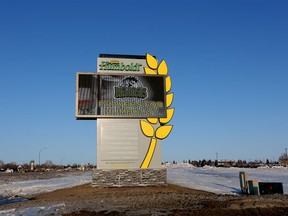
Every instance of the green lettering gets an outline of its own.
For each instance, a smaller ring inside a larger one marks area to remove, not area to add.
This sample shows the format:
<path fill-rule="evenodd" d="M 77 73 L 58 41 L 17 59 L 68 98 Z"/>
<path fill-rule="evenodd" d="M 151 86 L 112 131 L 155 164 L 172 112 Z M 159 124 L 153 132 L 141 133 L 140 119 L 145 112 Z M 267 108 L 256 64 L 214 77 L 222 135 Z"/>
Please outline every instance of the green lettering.
<path fill-rule="evenodd" d="M 125 70 L 125 66 L 122 62 L 121 65 L 120 70 L 123 71 Z"/>
<path fill-rule="evenodd" d="M 126 65 L 125 68 L 126 71 L 130 71 L 130 65 Z"/>
<path fill-rule="evenodd" d="M 137 62 L 137 67 L 136 71 L 140 71 L 140 66 L 141 68 L 142 64 L 138 64 Z"/>

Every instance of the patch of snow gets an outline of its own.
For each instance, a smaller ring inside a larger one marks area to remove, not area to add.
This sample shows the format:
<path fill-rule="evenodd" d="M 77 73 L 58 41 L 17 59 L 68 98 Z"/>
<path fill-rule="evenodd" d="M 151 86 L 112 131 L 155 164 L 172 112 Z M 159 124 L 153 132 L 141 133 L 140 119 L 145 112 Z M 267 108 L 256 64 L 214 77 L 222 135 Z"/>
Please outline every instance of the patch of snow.
<path fill-rule="evenodd" d="M 1 185 L 0 192 L 0 196 L 3 197 L 7 197 L 24 196 L 42 193 L 50 192 L 59 189 L 71 187 L 84 184 L 89 183 L 92 181 L 92 175 L 91 173 L 87 174 L 88 173 L 81 175 L 77 176 L 73 176 L 58 178 L 54 178 L 42 180 L 35 180 L 23 181 L 7 183 Z"/>
<path fill-rule="evenodd" d="M 4 210 L 0 211 L 0 216 L 4 216 L 15 215 L 14 212 L 15 214 L 15 209 L 10 209 L 8 210 Z"/>
<path fill-rule="evenodd" d="M 19 209 L 16 211 L 15 209 L 5 210 L 0 211 L 0 216 L 25 216 L 36 215 L 40 216 L 53 215 L 58 215 L 57 213 L 61 208 L 65 207 L 65 204 L 63 202 L 62 204 L 52 205 L 53 206 L 39 207 L 33 207 L 21 209 Z"/>
<path fill-rule="evenodd" d="M 192 168 L 196 167 L 191 164 L 187 163 L 179 163 L 175 164 L 168 162 L 169 163 L 165 163 L 164 166 L 164 167 L 169 168 L 173 168 L 186 167 Z"/>
<path fill-rule="evenodd" d="M 175 184 L 193 189 L 202 190 L 219 194 L 240 194 L 240 189 L 239 172 L 244 171 L 247 173 L 247 180 L 257 179 L 260 182 L 282 182 L 283 186 L 284 193 L 287 194 L 288 192 L 288 169 L 284 167 L 275 169 L 276 168 L 267 168 L 263 169 L 251 168 L 225 168 L 208 166 L 200 167 L 193 167 L 192 169 L 188 166 L 186 167 L 181 164 L 180 163 L 178 167 L 177 164 L 171 167 L 167 166 L 167 173 L 168 183 Z"/>

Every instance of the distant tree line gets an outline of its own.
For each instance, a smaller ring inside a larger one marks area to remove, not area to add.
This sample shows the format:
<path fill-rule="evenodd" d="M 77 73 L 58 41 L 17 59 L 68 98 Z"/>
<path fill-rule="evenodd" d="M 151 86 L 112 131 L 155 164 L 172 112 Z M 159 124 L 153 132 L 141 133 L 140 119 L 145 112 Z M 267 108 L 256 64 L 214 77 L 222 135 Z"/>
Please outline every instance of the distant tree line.
<path fill-rule="evenodd" d="M 63 165 L 57 165 L 55 164 L 50 160 L 45 161 L 45 163 L 38 165 L 39 164 L 35 164 L 34 160 L 30 161 L 29 165 L 28 163 L 18 164 L 15 162 L 4 163 L 1 159 L 0 161 L 0 173 L 2 170 L 2 172 L 8 169 L 19 172 L 23 172 L 38 171 L 40 172 L 56 170 L 61 170 L 69 168 L 70 169 L 77 169 L 81 167 L 83 167 L 83 165 L 77 164 L 76 163 L 69 165 L 71 164 Z M 84 165 L 86 169 L 91 169 L 94 167 L 93 165 L 88 163 Z"/>
<path fill-rule="evenodd" d="M 279 158 L 279 161 L 269 161 L 269 159 L 266 159 L 266 161 L 259 160 L 251 161 L 247 162 L 246 160 L 240 160 L 236 161 L 232 160 L 205 160 L 207 159 L 199 160 L 183 160 L 183 163 L 188 163 L 196 167 L 210 166 L 223 167 L 235 167 L 244 168 L 246 167 L 253 168 L 265 165 L 273 166 L 274 165 L 282 165 L 286 166 L 288 163 L 287 156 L 285 159 Z M 286 164 L 285 162 L 286 160 Z"/>
<path fill-rule="evenodd" d="M 288 164 L 288 157 L 287 153 L 285 153 L 281 154 L 281 156 L 279 158 L 279 164 L 281 164 L 287 166 Z"/>

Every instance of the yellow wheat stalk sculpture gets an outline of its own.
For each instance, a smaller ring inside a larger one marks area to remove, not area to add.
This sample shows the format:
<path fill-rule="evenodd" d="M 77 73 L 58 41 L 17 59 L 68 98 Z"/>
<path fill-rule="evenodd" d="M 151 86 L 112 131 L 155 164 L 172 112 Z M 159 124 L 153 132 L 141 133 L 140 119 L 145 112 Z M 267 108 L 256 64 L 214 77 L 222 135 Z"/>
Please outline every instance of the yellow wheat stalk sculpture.
<path fill-rule="evenodd" d="M 170 133 L 173 127 L 172 125 L 165 125 L 170 122 L 173 116 L 174 112 L 174 108 L 170 108 L 173 101 L 174 93 L 169 93 L 172 87 L 172 84 L 170 76 L 168 76 L 168 68 L 166 63 L 163 59 L 158 65 L 158 61 L 150 54 L 146 54 L 146 60 L 148 67 L 144 68 L 146 74 L 162 75 L 166 76 L 165 80 L 166 88 L 166 96 L 167 118 L 147 118 L 147 120 L 140 120 L 140 124 L 142 132 L 145 136 L 151 138 L 147 153 L 141 165 L 141 168 L 148 168 L 153 156 L 156 146 L 158 138 L 161 140 L 166 138 Z M 155 128 L 158 121 L 161 125 L 157 128 Z"/>

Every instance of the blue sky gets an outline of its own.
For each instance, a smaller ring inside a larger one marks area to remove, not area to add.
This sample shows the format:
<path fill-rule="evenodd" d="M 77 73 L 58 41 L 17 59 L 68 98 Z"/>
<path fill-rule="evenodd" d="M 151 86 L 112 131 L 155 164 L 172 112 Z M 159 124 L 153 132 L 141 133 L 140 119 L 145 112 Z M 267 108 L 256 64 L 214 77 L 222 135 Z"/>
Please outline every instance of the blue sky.
<path fill-rule="evenodd" d="M 126 1 L 5 1 L 0 1 L 0 63 L 1 81 L 0 90 L 2 97 L 0 108 L 0 159 L 7 163 L 13 161 L 24 163 L 33 159 L 37 161 L 40 148 L 48 147 L 41 152 L 41 160 L 51 160 L 55 163 L 96 163 L 96 121 L 75 121 L 75 75 L 77 71 L 96 71 L 96 59 L 100 53 L 143 55 L 149 53 L 156 56 L 158 60 L 166 59 L 173 84 L 172 90 L 175 94 L 174 106 L 176 110 L 172 122 L 174 128 L 169 137 L 162 142 L 162 160 L 185 160 L 215 159 L 217 152 L 219 159 L 248 160 L 276 160 L 288 145 L 288 1 Z"/>

